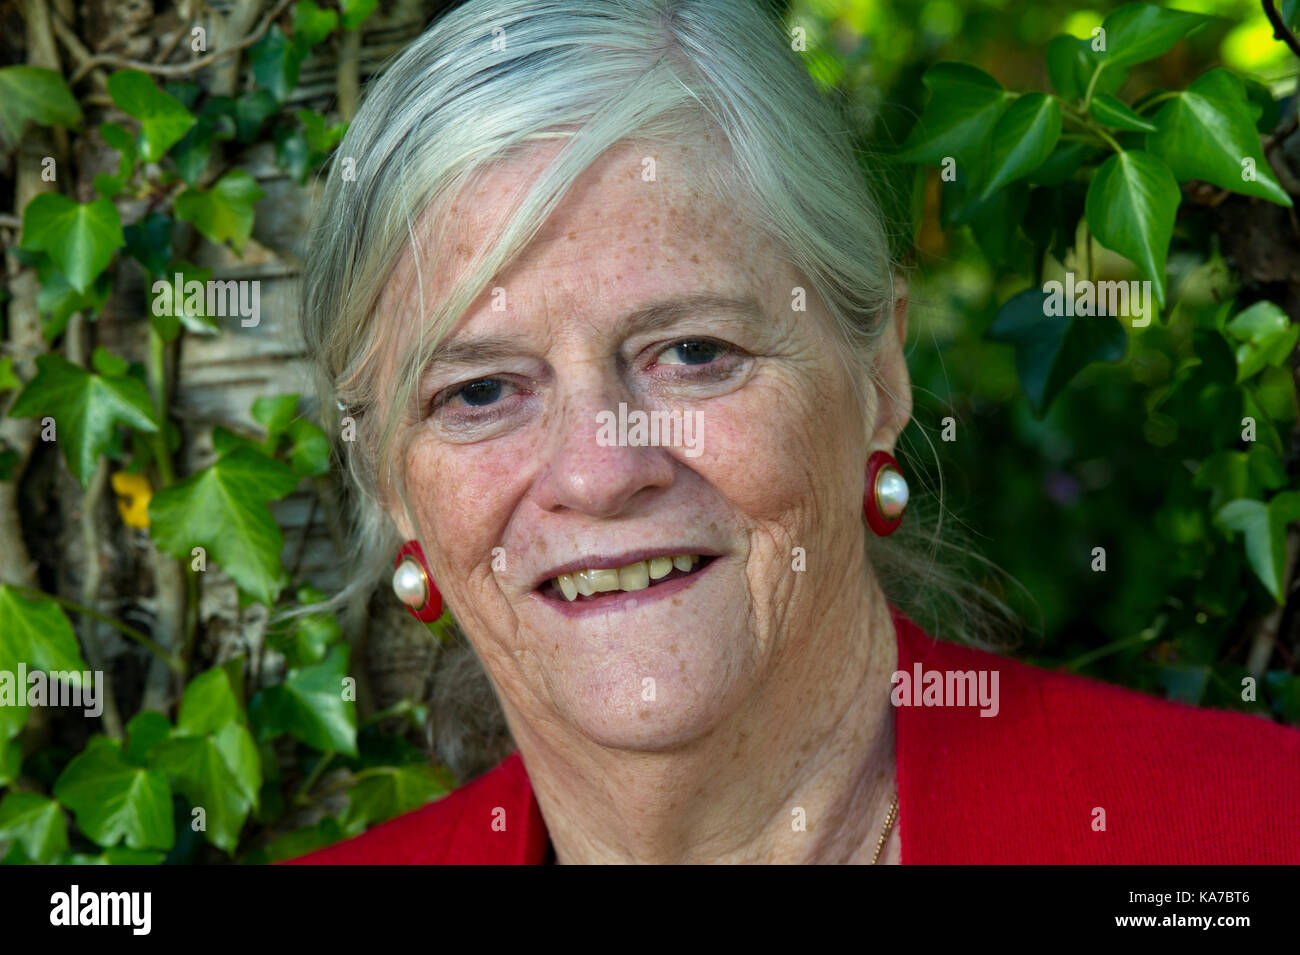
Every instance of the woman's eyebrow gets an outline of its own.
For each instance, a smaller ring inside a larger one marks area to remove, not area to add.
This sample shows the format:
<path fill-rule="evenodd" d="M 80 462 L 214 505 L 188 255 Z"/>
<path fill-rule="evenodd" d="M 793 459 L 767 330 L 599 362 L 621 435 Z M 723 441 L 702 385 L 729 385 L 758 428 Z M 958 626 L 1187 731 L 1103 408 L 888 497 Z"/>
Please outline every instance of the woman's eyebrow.
<path fill-rule="evenodd" d="M 523 350 L 521 340 L 513 338 L 497 336 L 460 338 L 442 343 L 434 350 L 425 366 L 426 371 L 439 367 L 450 367 L 474 365 L 493 362 L 516 356 Z"/>
<path fill-rule="evenodd" d="M 630 312 L 624 319 L 625 333 L 630 334 L 653 332 L 670 326 L 682 320 L 705 312 L 726 314 L 747 324 L 767 323 L 767 318 L 757 301 L 709 293 L 704 293 L 676 297 L 653 303 Z"/>
<path fill-rule="evenodd" d="M 626 335 L 651 333 L 671 326 L 685 319 L 704 312 L 727 315 L 749 325 L 767 324 L 767 318 L 758 301 L 706 293 L 673 297 L 642 306 L 626 314 L 621 322 L 621 334 Z M 435 349 L 425 367 L 426 372 L 430 369 L 484 364 L 515 357 L 527 350 L 522 339 L 505 336 L 491 335 L 459 338 L 442 343 Z"/>

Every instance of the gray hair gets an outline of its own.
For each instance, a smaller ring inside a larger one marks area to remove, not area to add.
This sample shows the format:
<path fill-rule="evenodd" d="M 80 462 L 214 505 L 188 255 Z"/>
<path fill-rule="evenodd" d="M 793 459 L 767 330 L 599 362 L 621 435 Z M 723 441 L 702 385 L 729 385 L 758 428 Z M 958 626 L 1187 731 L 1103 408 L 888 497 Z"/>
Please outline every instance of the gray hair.
<path fill-rule="evenodd" d="M 309 352 L 317 359 L 325 407 L 336 404 L 356 421 L 356 439 L 341 446 L 355 484 L 359 573 L 346 593 L 372 589 L 397 548 L 396 532 L 381 503 L 393 489 L 405 501 L 401 469 L 391 467 L 404 409 L 409 408 L 419 368 L 453 323 L 533 238 L 580 174 L 612 145 L 627 142 L 672 145 L 689 151 L 707 142 L 721 146 L 692 164 L 693 185 L 737 209 L 775 241 L 823 301 L 845 343 L 855 385 L 863 395 L 878 337 L 889 325 L 895 303 L 895 269 L 879 207 L 855 157 L 849 130 L 832 103 L 818 93 L 781 24 L 751 0 L 473 0 L 444 14 L 394 60 L 372 85 L 330 166 L 308 241 L 301 320 Z M 426 309 L 421 263 L 444 261 L 450 241 L 441 211 L 487 169 L 542 141 L 559 145 L 551 162 L 519 197 L 493 248 L 478 251 L 446 295 Z M 948 545 L 923 532 L 916 495 L 904 532 L 885 539 L 868 535 L 866 547 L 888 597 L 923 626 L 972 635 L 983 628 L 973 602 L 958 596 L 965 582 L 936 558 Z M 414 263 L 421 341 L 398 361 L 396 394 L 378 394 L 376 367 L 390 358 L 391 324 L 376 309 L 408 250 Z M 460 752 L 455 719 L 438 702 L 439 756 L 464 774 L 483 767 Z M 938 620 L 923 592 L 937 592 L 958 602 L 957 612 Z M 482 704 L 481 667 L 479 688 L 464 692 Z"/>

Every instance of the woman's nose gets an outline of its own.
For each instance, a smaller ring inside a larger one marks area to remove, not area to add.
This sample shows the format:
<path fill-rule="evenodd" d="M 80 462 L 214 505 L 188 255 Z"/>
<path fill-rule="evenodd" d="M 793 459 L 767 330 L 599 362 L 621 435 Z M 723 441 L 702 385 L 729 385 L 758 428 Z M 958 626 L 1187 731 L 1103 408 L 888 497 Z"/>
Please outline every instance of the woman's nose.
<path fill-rule="evenodd" d="M 537 504 L 547 511 L 570 510 L 593 517 L 608 518 L 623 512 L 640 492 L 670 486 L 674 478 L 674 458 L 665 447 L 628 443 L 627 415 L 637 409 L 627 395 L 611 388 L 570 394 L 549 421 L 544 470 L 535 490 Z"/>

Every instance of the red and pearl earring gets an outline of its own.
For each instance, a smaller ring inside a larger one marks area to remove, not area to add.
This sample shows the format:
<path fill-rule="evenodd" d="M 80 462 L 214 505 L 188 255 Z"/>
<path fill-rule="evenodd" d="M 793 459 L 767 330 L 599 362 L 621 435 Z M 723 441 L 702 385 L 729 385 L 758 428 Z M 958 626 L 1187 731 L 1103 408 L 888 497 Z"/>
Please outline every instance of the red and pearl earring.
<path fill-rule="evenodd" d="M 876 450 L 868 457 L 866 475 L 866 491 L 864 495 L 864 508 L 870 528 L 879 536 L 886 536 L 894 532 L 900 524 L 909 499 L 909 487 L 895 459 L 886 451 Z"/>
<path fill-rule="evenodd" d="M 398 552 L 392 583 L 394 593 L 413 616 L 426 623 L 435 621 L 442 615 L 442 598 L 434 582 L 421 547 L 417 540 L 406 541 Z"/>

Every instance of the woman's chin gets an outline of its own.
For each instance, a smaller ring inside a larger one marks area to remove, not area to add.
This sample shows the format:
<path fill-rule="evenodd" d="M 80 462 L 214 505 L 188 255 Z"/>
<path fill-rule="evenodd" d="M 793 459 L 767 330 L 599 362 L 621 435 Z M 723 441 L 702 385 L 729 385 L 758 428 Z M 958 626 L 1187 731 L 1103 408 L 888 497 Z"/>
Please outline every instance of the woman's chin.
<path fill-rule="evenodd" d="M 585 710 L 570 717 L 584 739 L 606 750 L 634 753 L 665 753 L 689 748 L 711 734 L 719 726 L 720 714 L 711 712 L 672 710 L 663 707 L 656 709 L 642 709 L 632 714 L 623 711 Z"/>
<path fill-rule="evenodd" d="M 552 698 L 556 709 L 579 736 L 608 749 L 641 752 L 660 752 L 686 747 L 715 731 L 744 699 L 747 692 L 738 680 L 742 670 L 720 659 L 710 661 L 666 658 L 657 666 L 652 655 L 637 654 L 645 663 L 631 668 L 617 667 L 620 676 L 609 680 L 609 669 L 593 673 L 590 681 L 572 680 L 576 674 L 569 670 L 558 686 L 552 685 Z"/>

